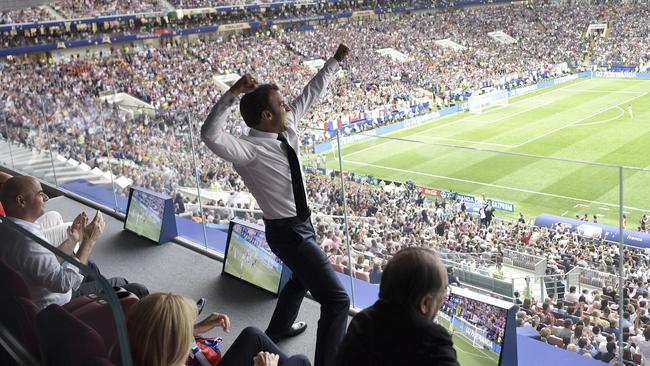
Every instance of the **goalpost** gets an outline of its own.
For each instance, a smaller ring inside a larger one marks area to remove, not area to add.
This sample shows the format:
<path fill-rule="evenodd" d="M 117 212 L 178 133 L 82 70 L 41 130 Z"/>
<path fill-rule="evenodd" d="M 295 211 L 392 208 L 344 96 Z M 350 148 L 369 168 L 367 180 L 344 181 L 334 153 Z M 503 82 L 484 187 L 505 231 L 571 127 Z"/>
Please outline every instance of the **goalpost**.
<path fill-rule="evenodd" d="M 494 91 L 484 94 L 474 96 L 473 94 L 468 100 L 468 109 L 470 113 L 477 114 L 481 114 L 484 109 L 496 105 L 500 106 L 504 106 L 508 105 L 508 90 L 494 90 Z"/>
<path fill-rule="evenodd" d="M 480 349 L 487 348 L 491 348 L 492 342 L 487 339 L 487 330 L 478 327 L 470 323 L 464 319 L 460 317 L 454 317 L 453 319 L 458 321 L 462 324 L 458 328 L 458 332 L 453 332 L 460 335 L 461 335 L 469 341 L 471 341 L 473 347 Z M 452 328 L 451 323 L 449 328 Z"/>

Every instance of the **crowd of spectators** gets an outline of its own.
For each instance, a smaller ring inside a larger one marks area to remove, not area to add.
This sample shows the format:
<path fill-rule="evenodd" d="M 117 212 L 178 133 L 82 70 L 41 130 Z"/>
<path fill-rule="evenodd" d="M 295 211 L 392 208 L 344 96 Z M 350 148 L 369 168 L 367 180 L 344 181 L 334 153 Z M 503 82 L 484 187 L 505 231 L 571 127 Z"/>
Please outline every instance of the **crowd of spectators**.
<path fill-rule="evenodd" d="M 622 352 L 626 365 L 645 365 L 650 358 L 650 317 L 648 311 L 648 286 L 645 280 L 627 280 L 623 295 L 624 299 L 624 307 L 622 334 L 625 347 L 619 349 L 616 343 L 621 332 L 619 325 L 618 309 L 619 293 L 611 287 L 603 288 L 601 292 L 584 290 L 578 296 L 575 286 L 569 290 L 574 297 L 567 296 L 563 301 L 554 302 L 551 298 L 546 298 L 542 303 L 530 298 L 525 299 L 516 316 L 518 326 L 534 328 L 539 334 L 539 339 L 543 342 L 575 352 L 585 357 L 597 359 L 607 363 L 615 362 L 618 352 Z"/>
<path fill-rule="evenodd" d="M 598 23 L 604 23 L 608 25 L 608 29 L 604 38 L 600 32 L 595 32 L 595 46 L 593 52 L 594 61 L 598 64 L 610 66 L 615 65 L 643 65 L 650 61 L 650 51 L 647 40 L 650 36 L 650 24 L 646 22 L 634 22 L 629 19 L 647 19 L 650 15 L 650 9 L 646 2 L 631 1 L 611 9 L 603 9 L 598 19 Z"/>
<path fill-rule="evenodd" d="M 39 150 L 53 146 L 61 155 L 134 179 L 134 184 L 169 194 L 180 187 L 193 185 L 195 167 L 199 171 L 200 187 L 232 191 L 246 191 L 242 181 L 229 165 L 207 153 L 198 142 L 197 126 L 220 95 L 213 81 L 214 75 L 251 72 L 259 81 L 279 84 L 283 95 L 295 96 L 314 72 L 301 63 L 306 59 L 323 58 L 336 41 L 357 45 L 339 83 L 305 119 L 307 141 L 322 141 L 326 136 L 322 128 L 323 121 L 345 113 L 410 104 L 417 99 L 417 88 L 433 90 L 444 99 L 453 94 L 499 83 L 514 75 L 539 73 L 541 64 L 581 59 L 584 49 L 574 40 L 592 19 L 581 9 L 548 6 L 537 8 L 513 6 L 452 11 L 346 24 L 328 24 L 309 32 L 269 32 L 193 44 L 169 43 L 162 47 L 116 48 L 97 58 L 74 57 L 63 62 L 4 63 L 0 80 L 5 86 L 3 98 L 9 138 Z M 548 257 L 552 270 L 565 272 L 579 264 L 611 272 L 617 262 L 615 250 L 601 242 L 585 239 L 561 230 L 539 229 L 513 223 L 495 223 L 488 228 L 460 209 L 460 203 L 426 204 L 419 194 L 379 188 L 351 176 L 347 191 L 353 218 L 350 232 L 356 253 L 373 253 L 382 255 L 354 255 L 358 269 L 367 273 L 400 248 L 413 245 L 432 246 L 470 253 L 497 252 L 506 247 Z M 338 178 L 311 174 L 308 185 L 309 199 L 322 214 L 343 215 Z M 319 239 L 336 262 L 348 259 L 339 249 L 343 238 L 340 218 L 317 218 Z M 122 91 L 152 105 L 153 110 L 132 116 L 98 98 L 101 93 Z M 486 30 L 502 29 L 521 41 L 514 45 L 501 44 L 484 35 Z M 216 223 L 229 219 L 227 210 L 211 208 L 196 218 Z M 375 50 L 389 47 L 404 53 L 411 59 L 403 63 L 377 54 Z M 449 38 L 469 48 L 455 52 L 435 45 L 434 39 Z M 236 112 L 226 127 L 236 136 L 247 130 Z M 629 271 L 636 271 L 644 265 L 632 250 L 628 250 Z M 193 166 L 190 154 L 190 127 L 197 148 L 197 167 Z M 549 45 L 539 27 L 553 33 L 558 42 Z M 241 212 L 243 218 L 256 219 L 251 212 Z M 580 27 L 564 27 L 567 18 Z M 109 158 L 119 161 L 109 167 Z"/>
<path fill-rule="evenodd" d="M 51 13 L 45 8 L 41 6 L 42 7 L 36 7 L 26 8 L 14 10 L 0 11 L 0 24 L 12 24 L 29 22 L 53 20 L 54 18 L 53 14 Z"/>
<path fill-rule="evenodd" d="M 59 13 L 69 19 L 86 18 L 105 15 L 130 14 L 135 13 L 150 13 L 164 10 L 162 3 L 157 0 L 141 0 L 136 2 L 127 0 L 118 0 L 114 1 L 106 0 L 60 0 L 50 5 Z"/>
<path fill-rule="evenodd" d="M 193 44 L 170 44 L 157 48 L 113 48 L 110 53 L 96 58 L 75 57 L 59 64 L 45 60 L 31 63 L 11 62 L 3 64 L 0 80 L 5 87 L 2 96 L 7 138 L 37 149 L 53 148 L 62 155 L 134 179 L 134 184 L 169 194 L 181 187 L 194 185 L 194 170 L 198 169 L 201 188 L 246 192 L 243 182 L 229 164 L 211 155 L 198 142 L 198 125 L 221 94 L 214 84 L 213 75 L 251 72 L 258 80 L 278 83 L 283 95 L 294 96 L 314 72 L 301 63 L 305 60 L 325 57 L 336 41 L 356 45 L 340 82 L 305 119 L 307 142 L 323 141 L 322 122 L 344 114 L 415 103 L 419 89 L 433 91 L 439 99 L 449 100 L 485 86 L 498 85 L 515 78 L 533 81 L 542 76 L 546 65 L 564 62 L 577 65 L 588 51 L 590 40 L 583 37 L 587 25 L 600 19 L 602 9 L 553 6 L 537 7 L 509 7 L 469 9 L 344 24 L 328 24 L 309 32 L 269 32 Z M 504 248 L 546 257 L 551 274 L 563 274 L 578 266 L 614 273 L 620 260 L 617 248 L 601 240 L 585 238 L 563 227 L 549 229 L 532 227 L 523 222 L 494 221 L 486 223 L 466 212 L 461 201 L 427 201 L 421 192 L 352 175 L 345 176 L 351 251 L 344 245 L 343 200 L 340 177 L 307 166 L 307 193 L 316 215 L 314 222 L 318 241 L 334 265 L 346 267 L 377 284 L 383 266 L 399 249 L 414 246 L 472 254 L 489 253 L 500 264 Z M 535 327 L 544 341 L 608 362 L 619 351 L 628 359 L 650 357 L 650 331 L 648 309 L 648 279 L 650 275 L 650 258 L 639 250 L 628 248 L 624 252 L 626 315 L 623 333 L 628 343 L 624 350 L 616 350 L 612 337 L 618 332 L 615 289 L 604 289 L 603 294 L 586 294 L 565 304 L 558 298 L 539 303 L 527 296 L 518 317 L 521 326 Z M 632 3 L 607 16 L 613 27 L 609 39 L 597 41 L 592 55 L 601 61 L 648 59 L 647 26 L 630 15 L 640 5 Z M 152 105 L 152 109 L 133 116 L 100 99 L 100 93 L 122 91 Z M 203 212 L 196 212 L 197 222 L 221 224 L 232 218 L 234 202 L 211 202 Z M 499 29 L 519 40 L 516 45 L 501 44 L 486 36 L 485 32 Z M 404 62 L 377 55 L 376 49 L 391 47 L 410 57 Z M 248 203 L 233 212 L 237 217 L 255 222 L 261 218 Z M 238 136 L 247 130 L 236 112 L 227 126 L 230 133 Z M 433 40 L 448 38 L 467 48 L 461 52 L 439 47 Z M 195 200 L 185 196 L 184 202 L 191 212 L 198 210 Z M 189 153 L 191 141 L 197 148 L 196 168 Z M 646 216 L 640 220 L 639 230 L 646 230 Z M 625 19 L 630 26 L 616 28 Z M 118 163 L 108 165 L 109 159 L 117 159 Z"/>

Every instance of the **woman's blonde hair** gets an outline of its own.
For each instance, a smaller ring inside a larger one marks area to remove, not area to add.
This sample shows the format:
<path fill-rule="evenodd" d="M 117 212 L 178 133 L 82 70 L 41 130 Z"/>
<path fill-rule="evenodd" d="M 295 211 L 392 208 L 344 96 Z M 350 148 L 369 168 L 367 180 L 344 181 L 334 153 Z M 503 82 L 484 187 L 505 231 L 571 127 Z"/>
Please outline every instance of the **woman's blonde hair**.
<path fill-rule="evenodd" d="M 135 366 L 173 366 L 184 365 L 188 357 L 193 340 L 193 326 L 198 314 L 196 304 L 191 300 L 182 296 L 169 293 L 154 293 L 143 298 L 130 309 L 127 320 L 127 325 L 132 357 Z"/>

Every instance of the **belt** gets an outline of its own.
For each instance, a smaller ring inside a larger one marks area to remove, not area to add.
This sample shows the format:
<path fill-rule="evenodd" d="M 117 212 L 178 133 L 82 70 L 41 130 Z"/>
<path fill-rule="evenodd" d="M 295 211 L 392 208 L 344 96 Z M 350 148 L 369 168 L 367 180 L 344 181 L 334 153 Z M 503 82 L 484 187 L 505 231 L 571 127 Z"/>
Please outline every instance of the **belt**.
<path fill-rule="evenodd" d="M 268 225 L 278 225 L 293 224 L 297 224 L 302 223 L 310 219 L 311 215 L 311 211 L 309 210 L 308 210 L 305 218 L 297 216 L 287 218 L 275 219 L 271 219 L 263 218 L 263 221 Z"/>

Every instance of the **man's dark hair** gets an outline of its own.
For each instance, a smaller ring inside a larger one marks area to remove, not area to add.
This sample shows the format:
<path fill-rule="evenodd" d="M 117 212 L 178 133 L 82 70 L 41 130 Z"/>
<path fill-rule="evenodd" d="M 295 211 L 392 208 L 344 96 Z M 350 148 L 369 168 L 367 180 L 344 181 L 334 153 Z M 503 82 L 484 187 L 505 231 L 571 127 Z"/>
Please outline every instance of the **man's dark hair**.
<path fill-rule="evenodd" d="M 582 349 L 584 349 L 587 345 L 587 339 L 585 338 L 580 338 L 578 341 L 578 347 Z"/>
<path fill-rule="evenodd" d="M 245 122 L 248 127 L 256 127 L 260 122 L 262 112 L 269 109 L 269 97 L 272 90 L 278 91 L 279 87 L 274 84 L 261 84 L 254 91 L 246 94 L 241 98 L 240 105 L 240 113 Z"/>
<path fill-rule="evenodd" d="M 399 251 L 388 263 L 383 272 L 380 285 L 379 298 L 393 305 L 406 307 L 410 307 L 416 310 L 420 301 L 425 296 L 440 291 L 442 286 L 441 269 L 444 269 L 434 253 L 427 249 L 414 247 L 410 247 Z"/>

